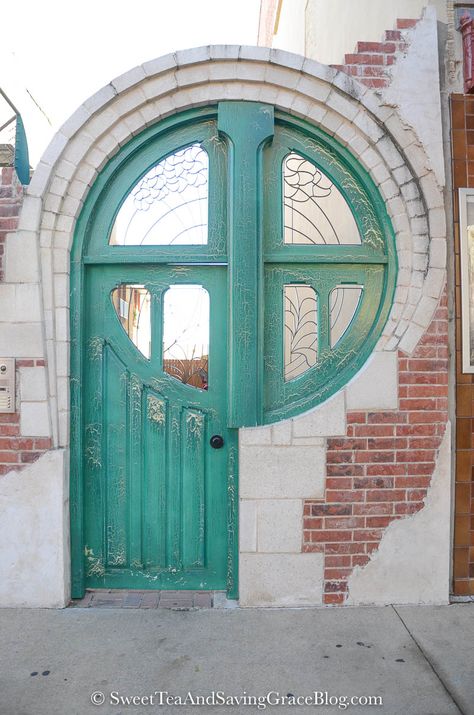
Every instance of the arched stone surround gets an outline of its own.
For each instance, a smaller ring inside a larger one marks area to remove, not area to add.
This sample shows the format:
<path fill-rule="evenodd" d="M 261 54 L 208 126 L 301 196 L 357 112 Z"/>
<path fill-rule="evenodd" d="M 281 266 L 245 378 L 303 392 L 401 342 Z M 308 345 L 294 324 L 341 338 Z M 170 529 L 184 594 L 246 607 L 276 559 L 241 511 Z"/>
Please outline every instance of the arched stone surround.
<path fill-rule="evenodd" d="M 398 348 L 411 355 L 432 321 L 446 283 L 446 230 L 443 194 L 422 145 L 412 129 L 404 124 L 394 108 L 380 104 L 376 93 L 344 74 L 313 61 L 281 51 L 255 47 L 211 46 L 182 51 L 148 62 L 120 76 L 87 100 L 61 128 L 42 157 L 28 189 L 20 219 L 18 240 L 38 251 L 44 320 L 44 337 L 49 379 L 48 401 L 53 443 L 56 448 L 67 449 L 69 444 L 69 256 L 76 222 L 90 187 L 106 163 L 131 137 L 164 118 L 188 108 L 234 99 L 268 103 L 320 127 L 346 146 L 371 175 L 385 201 L 395 231 L 399 268 L 396 292 L 390 315 L 375 352 L 395 355 Z M 303 427 L 292 434 L 304 445 L 305 431 Z M 343 433 L 339 427 L 325 435 Z M 320 408 L 316 408 L 312 419 L 317 421 Z M 278 437 L 272 436 L 273 444 L 279 444 Z"/>
<path fill-rule="evenodd" d="M 19 231 L 39 233 L 47 350 L 54 444 L 61 447 L 68 445 L 67 374 L 68 357 L 67 304 L 63 297 L 67 282 L 68 260 L 75 224 L 89 189 L 103 166 L 130 138 L 157 121 L 186 108 L 234 99 L 265 102 L 318 125 L 348 148 L 371 175 L 385 200 L 396 233 L 399 273 L 393 309 L 377 348 L 392 351 L 398 346 L 410 353 L 431 321 L 445 283 L 446 235 L 443 195 L 424 151 L 413 130 L 404 125 L 393 108 L 381 106 L 373 92 L 344 74 L 313 61 L 281 51 L 250 47 L 199 47 L 169 55 L 137 67 L 114 80 L 86 101 L 61 128 L 42 157 L 29 187 L 20 219 Z M 47 279 L 51 274 L 55 290 L 50 292 Z"/>

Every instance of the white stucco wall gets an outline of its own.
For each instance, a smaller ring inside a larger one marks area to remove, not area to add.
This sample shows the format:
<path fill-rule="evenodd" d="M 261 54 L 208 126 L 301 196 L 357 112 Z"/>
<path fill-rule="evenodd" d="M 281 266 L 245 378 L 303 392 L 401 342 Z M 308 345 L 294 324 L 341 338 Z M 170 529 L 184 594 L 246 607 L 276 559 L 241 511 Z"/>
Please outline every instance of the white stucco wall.
<path fill-rule="evenodd" d="M 390 523 L 377 550 L 365 568 L 356 567 L 349 580 L 349 591 L 347 605 L 379 605 L 412 603 L 427 604 L 440 604 L 449 602 L 449 581 L 451 550 L 450 528 L 451 506 L 450 492 L 451 488 L 451 433 L 449 422 L 441 445 L 429 492 L 423 509 L 412 516 Z"/>
<path fill-rule="evenodd" d="M 61 608 L 68 604 L 70 591 L 69 526 L 69 495 L 67 475 L 66 453 L 62 450 L 54 450 L 45 454 L 21 472 L 13 471 L 0 479 L 0 607 L 32 607 Z"/>

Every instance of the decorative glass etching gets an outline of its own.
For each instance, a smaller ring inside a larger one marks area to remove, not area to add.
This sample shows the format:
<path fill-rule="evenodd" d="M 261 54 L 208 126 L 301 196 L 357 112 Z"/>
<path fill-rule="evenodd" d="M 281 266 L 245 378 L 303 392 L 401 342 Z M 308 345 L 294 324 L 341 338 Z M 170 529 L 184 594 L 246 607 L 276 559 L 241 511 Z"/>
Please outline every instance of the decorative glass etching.
<path fill-rule="evenodd" d="M 113 290 L 111 294 L 112 301 L 116 312 L 123 327 L 128 336 L 141 353 L 149 360 L 151 351 L 151 322 L 150 311 L 151 299 L 149 291 L 142 285 L 134 285 L 122 284 Z"/>
<path fill-rule="evenodd" d="M 296 153 L 291 153 L 284 159 L 283 166 L 284 216 L 284 244 L 338 245 L 343 244 L 361 244 L 361 240 L 355 219 L 346 201 L 338 189 L 324 173 L 316 166 Z"/>
<path fill-rule="evenodd" d="M 171 376 L 184 383 L 207 391 L 208 385 L 209 324 L 209 294 L 201 285 L 173 285 L 165 292 L 164 299 L 163 356 L 163 370 Z"/>
<path fill-rule="evenodd" d="M 118 213 L 109 240 L 109 245 L 202 245 L 207 243 L 208 217 L 208 156 L 200 144 L 195 143 L 168 156 L 152 168 L 135 186 L 125 200 Z"/>
<path fill-rule="evenodd" d="M 347 330 L 353 319 L 357 310 L 363 291 L 363 286 L 357 285 L 339 285 L 331 292 L 330 301 L 330 341 L 331 347 L 334 347 L 339 341 Z"/>
<path fill-rule="evenodd" d="M 318 340 L 317 309 L 317 294 L 311 286 L 300 284 L 289 284 L 284 286 L 284 375 L 285 381 L 289 381 L 302 375 L 316 364 Z"/>

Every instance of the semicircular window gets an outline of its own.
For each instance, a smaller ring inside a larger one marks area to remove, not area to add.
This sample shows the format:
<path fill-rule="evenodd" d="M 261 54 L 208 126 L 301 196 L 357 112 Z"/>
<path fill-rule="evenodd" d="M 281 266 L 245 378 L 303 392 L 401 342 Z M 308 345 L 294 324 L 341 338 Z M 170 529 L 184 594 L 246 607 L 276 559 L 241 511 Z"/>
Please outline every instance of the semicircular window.
<path fill-rule="evenodd" d="M 208 229 L 208 181 L 209 165 L 207 153 L 199 143 L 194 143 L 175 152 L 162 159 L 146 173 L 132 189 L 123 203 L 116 217 L 109 239 L 109 245 L 141 245 L 145 246 L 196 245 L 207 245 Z"/>
<path fill-rule="evenodd" d="M 345 199 L 334 183 L 314 164 L 293 151 L 283 161 L 284 210 L 284 244 L 336 245 L 343 244 L 360 244 L 361 240 L 355 219 Z"/>

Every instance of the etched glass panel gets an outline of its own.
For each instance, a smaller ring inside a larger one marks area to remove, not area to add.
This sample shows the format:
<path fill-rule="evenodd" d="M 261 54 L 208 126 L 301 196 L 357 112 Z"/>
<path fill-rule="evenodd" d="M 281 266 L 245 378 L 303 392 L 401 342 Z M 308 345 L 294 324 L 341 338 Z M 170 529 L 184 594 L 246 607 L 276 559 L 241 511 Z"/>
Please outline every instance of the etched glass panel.
<path fill-rule="evenodd" d="M 206 289 L 199 285 L 173 285 L 164 294 L 163 360 L 163 370 L 174 378 L 190 386 L 206 390 L 208 386 L 209 323 L 209 295 Z"/>
<path fill-rule="evenodd" d="M 340 285 L 331 291 L 330 302 L 330 343 L 332 348 L 336 345 L 348 329 L 356 313 L 363 291 L 363 286 L 357 285 Z"/>
<path fill-rule="evenodd" d="M 283 161 L 284 224 L 284 244 L 338 245 L 345 244 L 361 244 L 361 240 L 355 219 L 346 201 L 339 190 L 319 168 L 296 153 L 291 153 Z"/>
<path fill-rule="evenodd" d="M 195 143 L 168 156 L 152 168 L 135 186 L 125 200 L 118 213 L 109 240 L 109 245 L 203 245 L 207 243 L 208 223 L 208 156 L 200 144 Z"/>
<path fill-rule="evenodd" d="M 310 286 L 299 284 L 289 284 L 284 286 L 284 375 L 285 381 L 290 381 L 302 375 L 316 364 L 318 340 L 317 299 L 316 291 Z"/>
<path fill-rule="evenodd" d="M 151 297 L 149 291 L 142 285 L 136 285 L 122 284 L 112 291 L 111 296 L 114 307 L 121 324 L 130 339 L 142 354 L 149 360 L 151 351 L 151 318 L 150 313 Z"/>

